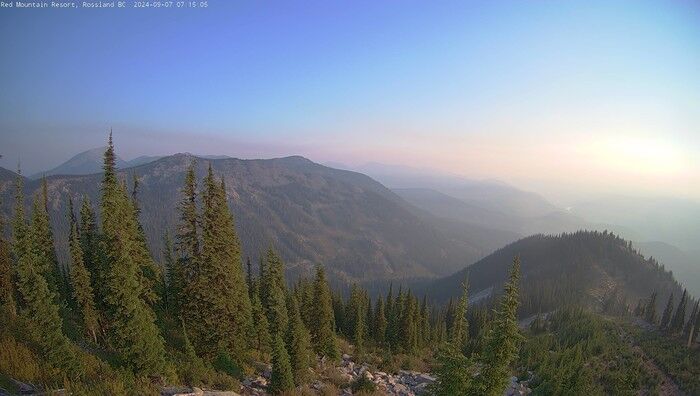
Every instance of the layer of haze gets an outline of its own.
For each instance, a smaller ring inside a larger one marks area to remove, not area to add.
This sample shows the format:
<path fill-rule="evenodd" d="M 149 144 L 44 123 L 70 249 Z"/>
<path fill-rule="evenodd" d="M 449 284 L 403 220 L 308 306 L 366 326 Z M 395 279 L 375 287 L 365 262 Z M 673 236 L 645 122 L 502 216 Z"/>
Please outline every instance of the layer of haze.
<path fill-rule="evenodd" d="M 557 198 L 600 193 L 661 195 L 700 199 L 700 6 L 696 1 L 476 2 L 351 1 L 347 2 L 228 2 L 210 0 L 207 10 L 0 10 L 0 165 L 14 169 L 19 158 L 27 174 L 50 168 L 82 150 L 104 145 L 108 127 L 113 127 L 122 158 L 187 151 L 205 154 L 225 154 L 246 158 L 300 154 L 319 162 L 332 161 L 353 165 L 371 161 L 430 168 L 474 178 L 495 178 Z"/>

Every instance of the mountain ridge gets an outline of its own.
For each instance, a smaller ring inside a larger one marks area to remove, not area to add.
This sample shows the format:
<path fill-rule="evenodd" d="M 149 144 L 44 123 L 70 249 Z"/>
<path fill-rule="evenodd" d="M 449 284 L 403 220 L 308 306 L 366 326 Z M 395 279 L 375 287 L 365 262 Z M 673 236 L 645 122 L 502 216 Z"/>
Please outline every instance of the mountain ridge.
<path fill-rule="evenodd" d="M 432 281 L 425 287 L 425 291 L 439 301 L 444 301 L 458 294 L 463 281 L 468 278 L 471 294 L 477 294 L 492 287 L 497 294 L 506 278 L 509 265 L 516 256 L 521 262 L 523 306 L 522 313 L 532 314 L 547 312 L 567 304 L 583 304 L 599 310 L 605 300 L 613 296 L 620 297 L 633 309 L 639 299 L 645 299 L 654 291 L 658 292 L 657 312 L 661 312 L 670 292 L 679 297 L 683 287 L 664 266 L 654 259 L 644 257 L 630 241 L 625 240 L 610 232 L 585 231 L 555 235 L 532 235 L 507 245 L 488 256 L 454 274 Z"/>
<path fill-rule="evenodd" d="M 138 175 L 140 183 L 139 202 L 142 212 L 142 223 L 153 252 L 158 255 L 164 229 L 174 230 L 177 222 L 176 207 L 186 168 L 196 158 L 196 172 L 200 180 L 210 163 L 216 175 L 224 177 L 245 254 L 254 258 L 273 244 L 287 262 L 291 271 L 302 273 L 310 271 L 317 264 L 327 265 L 337 278 L 350 282 L 370 279 L 395 279 L 405 277 L 433 277 L 447 274 L 484 256 L 512 238 L 510 234 L 473 225 L 459 224 L 442 227 L 444 222 L 414 207 L 377 181 L 360 173 L 329 168 L 299 156 L 252 160 L 233 159 L 208 159 L 184 153 L 179 153 L 128 169 L 119 170 L 120 177 L 127 179 L 130 186 L 133 174 Z M 99 188 L 101 176 L 97 173 L 88 175 L 52 175 L 47 177 L 51 216 L 60 250 L 65 250 L 67 230 L 66 219 L 66 202 L 69 195 L 78 204 L 83 194 L 87 194 L 95 206 L 99 201 Z M 4 181 L 0 182 L 6 214 L 13 199 L 10 186 L 15 174 L 7 170 Z M 26 179 L 25 186 L 28 199 L 39 189 L 40 181 Z M 467 234 L 483 239 L 494 238 L 474 243 L 467 238 Z"/>

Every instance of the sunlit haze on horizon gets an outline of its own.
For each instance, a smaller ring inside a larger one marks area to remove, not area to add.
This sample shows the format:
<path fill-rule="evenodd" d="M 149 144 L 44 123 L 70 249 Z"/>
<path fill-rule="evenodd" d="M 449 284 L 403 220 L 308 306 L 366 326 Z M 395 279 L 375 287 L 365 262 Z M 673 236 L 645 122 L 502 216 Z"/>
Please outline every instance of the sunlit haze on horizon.
<path fill-rule="evenodd" d="M 14 170 L 19 159 L 27 175 L 54 167 L 79 152 L 104 145 L 110 126 L 121 158 L 184 152 L 254 158 L 302 155 L 320 163 L 342 163 L 352 167 L 371 162 L 430 169 L 477 179 L 498 179 L 562 202 L 598 194 L 645 195 L 700 199 L 700 3 L 694 1 L 492 2 L 480 4 L 472 2 L 229 2 L 209 0 L 209 8 L 185 12 L 181 10 L 3 10 L 0 17 L 0 166 Z"/>

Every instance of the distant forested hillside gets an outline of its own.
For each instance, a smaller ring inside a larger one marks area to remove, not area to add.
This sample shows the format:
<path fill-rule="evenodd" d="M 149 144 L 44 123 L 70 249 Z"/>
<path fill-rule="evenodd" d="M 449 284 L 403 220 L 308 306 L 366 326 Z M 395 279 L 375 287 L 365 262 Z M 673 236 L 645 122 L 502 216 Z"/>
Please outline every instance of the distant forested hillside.
<path fill-rule="evenodd" d="M 668 296 L 673 292 L 678 298 L 682 293 L 681 286 L 665 268 L 653 259 L 646 258 L 640 254 L 630 242 L 608 232 L 582 231 L 558 236 L 538 235 L 527 237 L 506 246 L 458 273 L 435 281 L 428 288 L 428 294 L 439 300 L 445 300 L 457 294 L 461 283 L 467 277 L 473 295 L 480 292 L 487 295 L 490 287 L 497 293 L 506 278 L 508 266 L 515 255 L 521 258 L 523 281 L 521 314 L 551 311 L 569 303 L 576 303 L 598 308 L 614 299 L 633 308 L 641 298 L 648 298 L 652 292 L 657 291 L 657 312 L 661 312 Z"/>

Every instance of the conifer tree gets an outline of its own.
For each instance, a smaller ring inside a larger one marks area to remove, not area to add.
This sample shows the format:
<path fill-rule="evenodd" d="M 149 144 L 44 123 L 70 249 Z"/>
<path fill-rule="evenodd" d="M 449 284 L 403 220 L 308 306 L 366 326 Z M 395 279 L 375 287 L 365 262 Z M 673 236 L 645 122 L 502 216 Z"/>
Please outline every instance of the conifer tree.
<path fill-rule="evenodd" d="M 346 316 L 345 320 L 346 326 L 345 333 L 349 335 L 355 347 L 357 353 L 361 353 L 363 349 L 364 345 L 366 330 L 366 325 L 364 321 L 365 312 L 362 293 L 357 285 L 353 284 L 351 289 L 351 293 L 345 312 Z"/>
<path fill-rule="evenodd" d="M 385 339 L 387 346 L 391 347 L 395 347 L 396 321 L 396 313 L 394 307 L 393 287 L 393 283 L 390 283 L 389 289 L 387 295 L 385 307 L 385 315 L 387 319 L 387 328 L 385 332 Z"/>
<path fill-rule="evenodd" d="M 203 200 L 201 253 L 197 264 L 186 288 L 188 297 L 185 308 L 185 318 L 195 341 L 195 347 L 206 357 L 213 358 L 223 352 L 232 358 L 240 366 L 245 364 L 253 330 L 250 300 L 244 278 L 240 253 L 240 245 L 231 213 L 228 207 L 224 185 L 216 182 L 210 165 L 204 184 Z"/>
<path fill-rule="evenodd" d="M 401 299 L 403 307 L 401 311 L 401 316 L 399 322 L 399 338 L 401 342 L 399 344 L 407 354 L 413 353 L 416 349 L 416 336 L 417 332 L 416 319 L 416 303 L 410 290 L 409 290 L 403 298 Z"/>
<path fill-rule="evenodd" d="M 698 300 L 693 307 L 691 314 L 684 328 L 684 334 L 688 334 L 690 332 L 693 325 L 695 323 L 696 317 L 698 313 L 698 309 L 700 306 L 700 300 Z"/>
<path fill-rule="evenodd" d="M 182 329 L 184 349 L 185 355 L 189 364 L 189 368 L 188 373 L 193 377 L 189 378 L 185 378 L 190 383 L 194 383 L 199 382 L 207 370 L 206 364 L 204 362 L 197 354 L 189 338 L 184 322 L 181 322 L 181 327 Z"/>
<path fill-rule="evenodd" d="M 100 266 L 99 243 L 98 244 L 99 237 L 97 231 L 97 227 L 94 212 L 88 196 L 83 196 L 80 211 L 80 218 L 79 235 L 84 264 L 91 277 L 91 283 L 95 293 L 96 302 L 102 301 L 101 297 L 99 285 L 104 284 L 101 281 L 104 272 Z"/>
<path fill-rule="evenodd" d="M 129 224 L 131 228 L 130 233 L 134 239 L 132 255 L 137 263 L 139 270 L 139 281 L 142 286 L 142 298 L 154 309 L 160 298 L 158 291 L 163 279 L 162 268 L 153 259 L 149 251 L 144 231 L 140 223 L 140 208 L 138 202 L 138 197 L 139 183 L 137 175 L 133 173 L 133 185 L 131 195 L 131 199 L 128 200 L 133 219 Z"/>
<path fill-rule="evenodd" d="M 248 289 L 249 295 L 252 299 L 253 287 L 253 283 L 252 266 L 251 261 L 249 256 L 247 256 L 246 261 L 246 284 Z"/>
<path fill-rule="evenodd" d="M 288 325 L 288 314 L 286 304 L 286 289 L 284 277 L 284 265 L 282 261 L 272 248 L 269 248 L 267 254 L 267 261 L 264 268 L 263 276 L 260 281 L 260 286 L 261 300 L 267 314 L 270 327 L 270 332 L 273 339 L 278 333 L 284 336 Z"/>
<path fill-rule="evenodd" d="M 13 269 L 10 250 L 11 250 L 10 244 L 5 238 L 5 220 L 4 215 L 0 212 L 0 314 L 4 314 L 9 319 L 16 317 L 16 308 Z M 0 202 L 1 207 L 3 202 Z"/>
<path fill-rule="evenodd" d="M 281 334 L 277 333 L 275 337 L 273 348 L 271 381 L 269 388 L 270 393 L 275 394 L 279 394 L 283 392 L 289 391 L 294 388 L 294 380 L 289 355 L 285 347 Z"/>
<path fill-rule="evenodd" d="M 518 326 L 516 314 L 519 302 L 520 259 L 516 257 L 511 268 L 508 282 L 504 285 L 504 293 L 500 300 L 491 329 L 486 337 L 484 350 L 480 360 L 482 364 L 480 373 L 475 379 L 475 389 L 477 394 L 490 396 L 501 395 L 507 384 L 510 372 L 510 365 L 517 357 L 518 345 L 521 337 Z"/>
<path fill-rule="evenodd" d="M 472 362 L 460 351 L 455 343 L 446 343 L 441 346 L 436 355 L 436 360 L 437 364 L 434 370 L 436 381 L 429 385 L 430 394 L 437 396 L 443 396 L 466 395 L 474 394 L 471 387 L 472 381 Z"/>
<path fill-rule="evenodd" d="M 688 346 L 690 346 L 698 337 L 698 333 L 700 333 L 700 310 L 696 316 L 695 321 L 693 327 L 691 331 L 691 335 L 689 337 Z"/>
<path fill-rule="evenodd" d="M 22 314 L 31 324 L 31 334 L 41 349 L 44 358 L 54 366 L 72 377 L 81 375 L 82 369 L 74 349 L 62 329 L 62 320 L 59 314 L 59 308 L 45 278 L 45 273 L 42 266 L 46 264 L 43 258 L 37 255 L 48 246 L 40 246 L 46 241 L 36 241 L 35 236 L 40 234 L 41 230 L 31 229 L 27 226 L 24 214 L 24 199 L 22 181 L 18 176 L 14 219 L 13 226 L 14 241 L 13 250 L 16 261 L 17 287 L 22 298 Z"/>
<path fill-rule="evenodd" d="M 666 329 L 669 327 L 672 316 L 674 305 L 674 298 L 673 293 L 671 293 L 668 300 L 666 307 L 663 312 L 661 320 L 659 327 L 661 329 Z"/>
<path fill-rule="evenodd" d="M 379 346 L 383 346 L 385 342 L 387 323 L 386 315 L 385 310 L 385 306 L 380 295 L 377 300 L 375 310 L 375 325 L 374 336 L 375 340 Z"/>
<path fill-rule="evenodd" d="M 468 300 L 468 281 L 466 278 L 462 284 L 462 293 L 459 299 L 456 307 L 455 316 L 452 323 L 452 327 L 450 330 L 450 338 L 457 348 L 459 350 L 464 351 L 467 345 L 469 331 L 467 318 Z"/>
<path fill-rule="evenodd" d="M 652 325 L 656 324 L 657 319 L 656 314 L 656 302 L 657 294 L 655 290 L 649 298 L 649 300 L 646 305 L 644 310 L 645 320 Z"/>
<path fill-rule="evenodd" d="M 678 333 L 683 331 L 683 327 L 685 323 L 686 310 L 687 300 L 687 290 L 684 289 L 682 296 L 673 316 L 670 325 L 670 330 L 674 333 Z"/>
<path fill-rule="evenodd" d="M 104 173 L 102 185 L 102 226 L 103 236 L 102 240 L 105 264 L 105 299 L 111 343 L 116 350 L 123 363 L 129 366 L 137 372 L 154 374 L 161 373 L 164 368 L 164 342 L 155 323 L 155 316 L 151 308 L 143 298 L 143 288 L 140 264 L 134 254 L 138 249 L 136 245 L 138 237 L 134 232 L 137 228 L 134 207 L 123 186 L 117 179 L 115 164 L 115 155 L 110 132 L 109 144 L 104 156 Z"/>
<path fill-rule="evenodd" d="M 335 336 L 334 314 L 332 305 L 330 289 L 326 280 L 325 272 L 322 266 L 317 267 L 316 276 L 314 282 L 314 293 L 312 319 L 311 337 L 315 352 L 322 356 L 326 356 L 332 359 L 338 358 L 339 354 Z"/>
<path fill-rule="evenodd" d="M 183 271 L 179 262 L 175 257 L 172 239 L 169 232 L 166 231 L 163 240 L 163 258 L 165 271 L 164 272 L 164 290 L 163 301 L 166 311 L 176 318 L 180 316 L 180 303 L 182 299 L 182 289 L 185 282 Z"/>
<path fill-rule="evenodd" d="M 309 368 L 312 362 L 312 357 L 310 341 L 310 336 L 302 320 L 297 300 L 291 293 L 287 299 L 289 316 L 289 327 L 287 333 L 287 342 L 294 382 L 297 385 L 301 385 L 307 382 L 309 378 Z"/>
<path fill-rule="evenodd" d="M 181 265 L 186 279 L 191 279 L 196 273 L 198 269 L 198 261 L 200 257 L 199 216 L 197 210 L 197 186 L 195 172 L 195 168 L 196 162 L 192 161 L 188 167 L 185 176 L 184 185 L 181 191 L 182 197 L 178 205 L 178 210 L 180 214 L 180 220 L 177 233 L 177 249 L 180 256 Z"/>
<path fill-rule="evenodd" d="M 79 239 L 77 225 L 71 203 L 69 211 L 70 230 L 69 243 L 69 248 L 71 263 L 71 269 L 70 273 L 71 277 L 73 298 L 80 312 L 84 331 L 92 338 L 93 342 L 97 343 L 98 321 L 98 314 L 95 306 L 93 290 L 91 284 L 90 275 L 84 264 L 83 258 L 83 254 Z"/>
<path fill-rule="evenodd" d="M 267 319 L 267 315 L 259 297 L 258 291 L 254 289 L 252 299 L 252 310 L 254 329 L 254 336 L 253 340 L 254 346 L 257 350 L 263 353 L 270 353 L 272 346 L 272 340 L 269 329 L 269 324 Z"/>
<path fill-rule="evenodd" d="M 420 313 L 419 334 L 420 332 L 419 342 L 421 347 L 424 347 L 429 344 L 430 336 L 431 332 L 430 325 L 429 311 L 427 299 L 427 295 L 424 295 L 423 300 L 421 306 Z"/>
<path fill-rule="evenodd" d="M 35 196 L 32 207 L 32 223 L 33 237 L 35 241 L 35 252 L 38 262 L 38 269 L 45 278 L 50 290 L 58 301 L 66 301 L 66 295 L 65 280 L 58 262 L 55 250 L 53 235 L 50 223 L 48 208 L 48 191 L 46 178 L 44 176 L 41 183 L 41 192 L 39 196 Z"/>
<path fill-rule="evenodd" d="M 300 310 L 302 318 L 308 330 L 312 325 L 312 319 L 314 292 L 313 282 L 309 279 L 305 278 L 300 278 L 298 283 L 297 290 L 297 297 L 300 304 Z"/>

